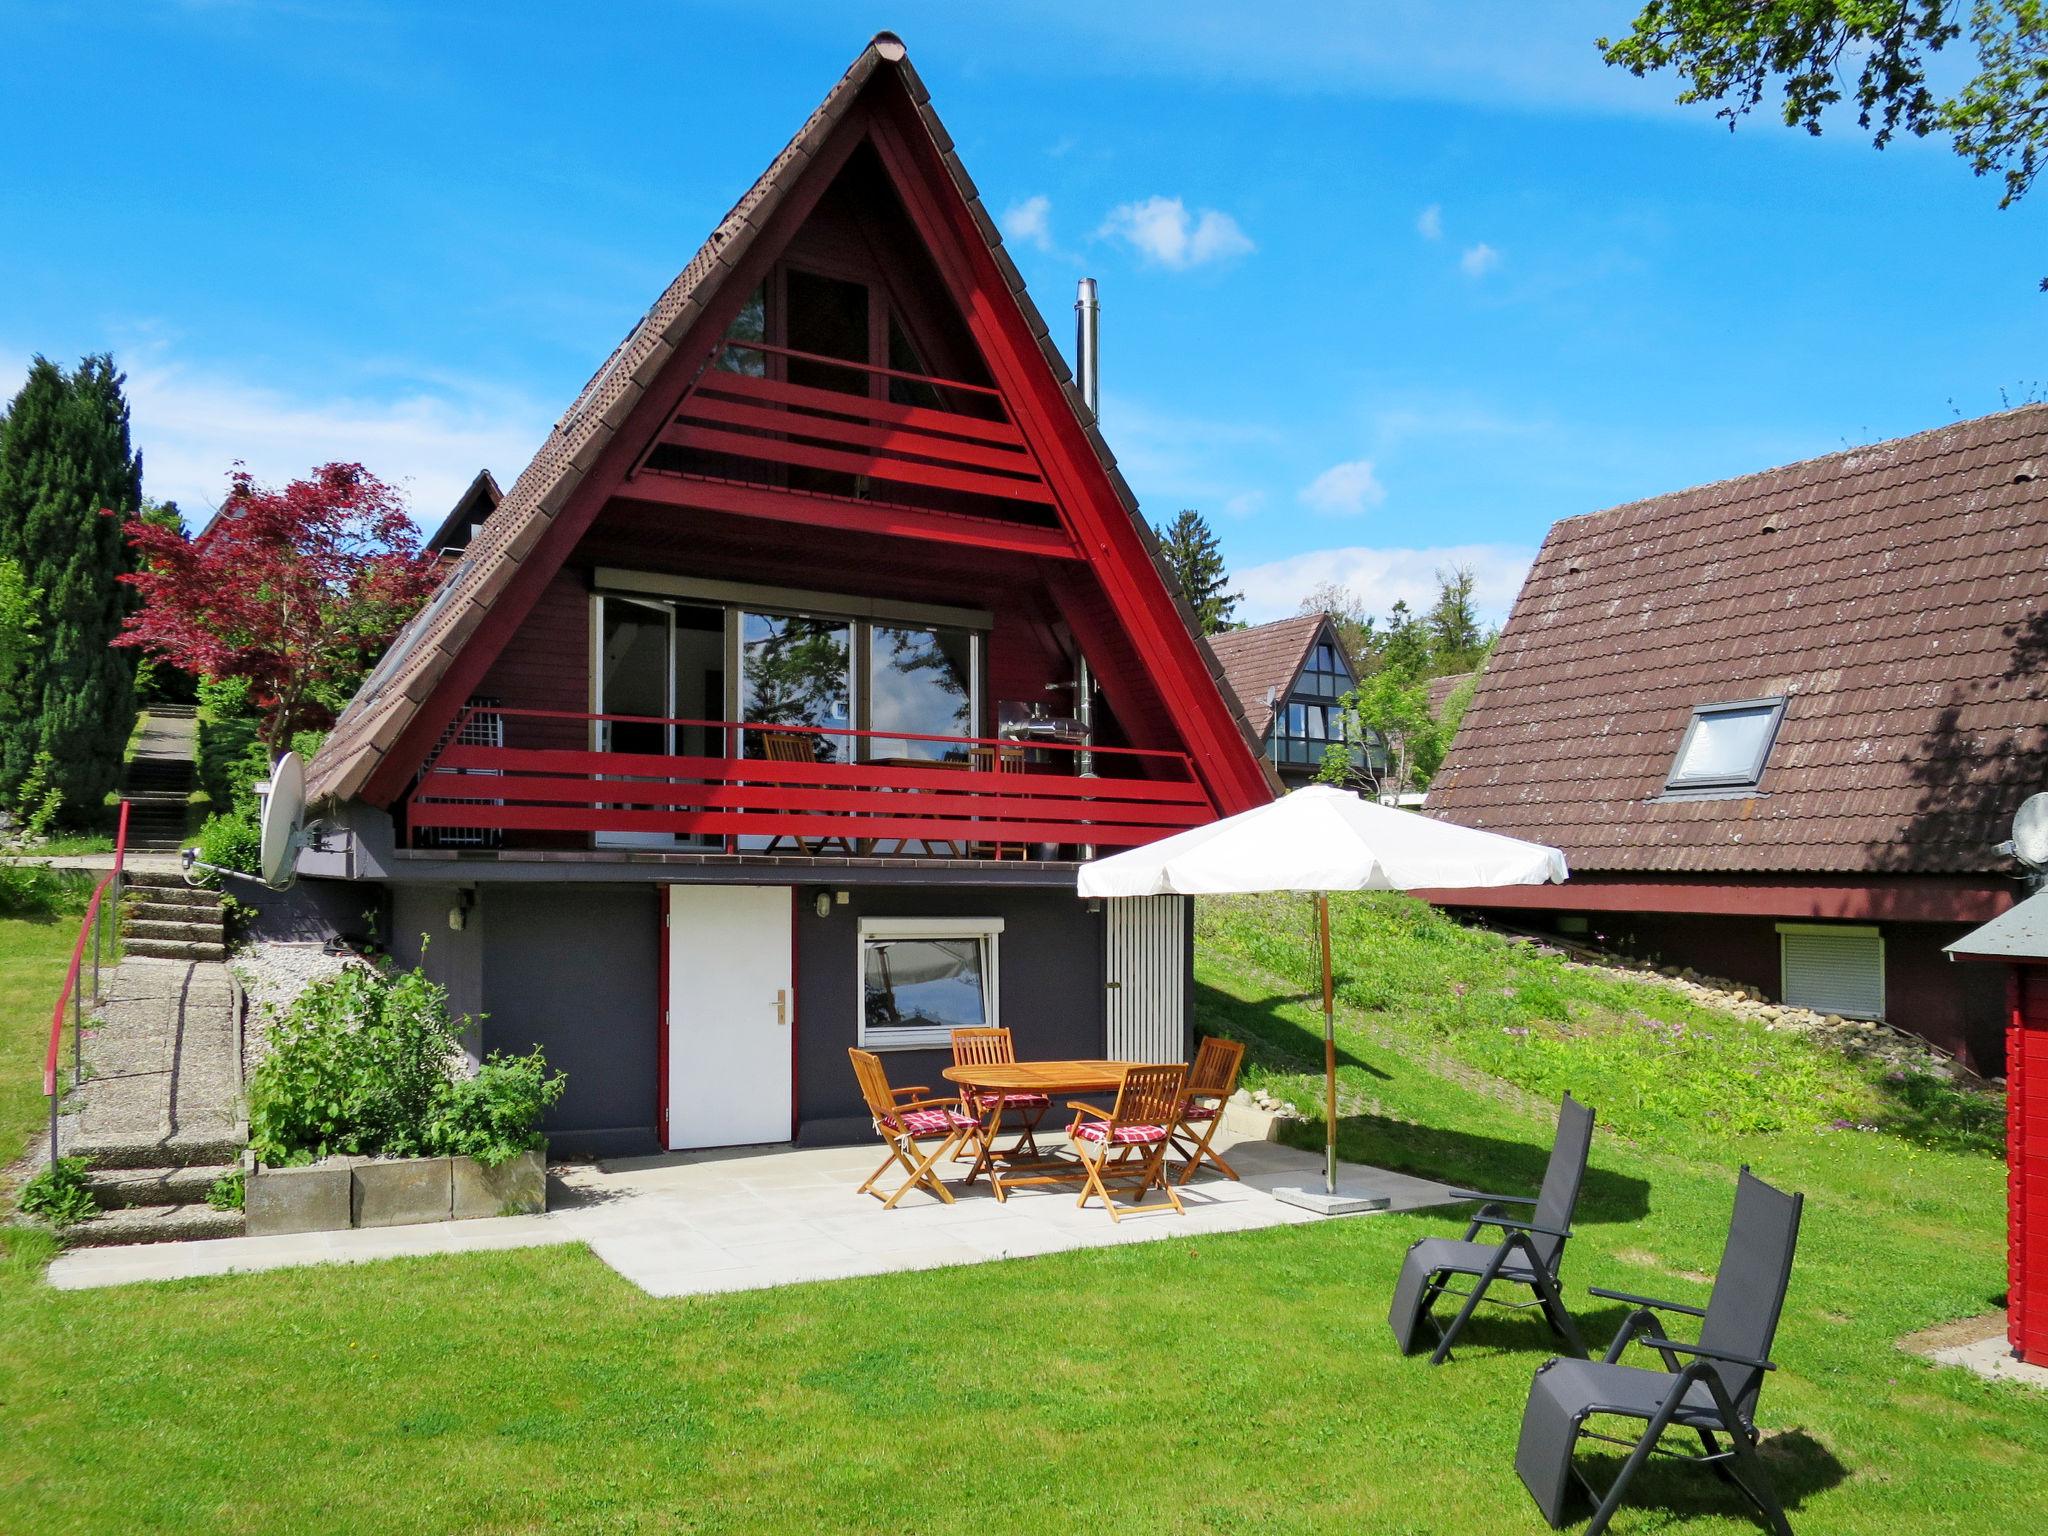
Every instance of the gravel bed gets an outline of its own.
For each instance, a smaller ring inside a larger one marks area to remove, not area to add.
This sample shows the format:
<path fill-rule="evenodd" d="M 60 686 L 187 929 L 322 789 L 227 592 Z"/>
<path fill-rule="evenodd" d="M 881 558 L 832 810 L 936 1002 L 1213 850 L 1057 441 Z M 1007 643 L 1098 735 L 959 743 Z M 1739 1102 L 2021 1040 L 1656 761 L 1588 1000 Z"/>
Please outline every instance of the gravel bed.
<path fill-rule="evenodd" d="M 244 1052 L 245 1077 L 267 1055 L 271 1017 L 283 1013 L 309 984 L 337 975 L 352 965 L 368 963 L 353 955 L 329 955 L 318 942 L 254 941 L 241 947 L 230 962 L 248 994 L 249 1006 Z"/>

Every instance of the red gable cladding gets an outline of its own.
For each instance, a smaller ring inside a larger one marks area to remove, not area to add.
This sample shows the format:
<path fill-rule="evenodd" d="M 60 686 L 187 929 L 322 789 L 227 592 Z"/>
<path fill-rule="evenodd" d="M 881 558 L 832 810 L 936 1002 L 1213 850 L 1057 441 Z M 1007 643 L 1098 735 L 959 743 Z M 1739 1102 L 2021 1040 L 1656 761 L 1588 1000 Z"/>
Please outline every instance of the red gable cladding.
<path fill-rule="evenodd" d="M 1270 782 L 1152 558 L 1133 508 L 1124 502 L 1046 358 L 938 144 L 912 92 L 915 78 L 906 65 L 876 68 L 794 175 L 658 375 L 591 461 L 556 515 L 537 529 L 523 561 L 486 611 L 465 615 L 466 631 L 440 676 L 412 680 L 419 706 L 362 785 L 364 798 L 385 804 L 401 791 L 436 736 L 471 692 L 632 469 L 634 449 L 659 428 L 748 293 L 788 243 L 862 137 L 875 145 L 1014 417 L 1040 462 L 1112 624 L 1101 627 L 1086 593 L 1074 592 L 1060 604 L 1090 653 L 1127 651 L 1140 676 L 1119 665 L 1103 669 L 1103 688 L 1120 719 L 1181 741 L 1217 807 L 1227 815 L 1270 799 Z M 1047 561 L 1049 581 L 1073 580 Z"/>

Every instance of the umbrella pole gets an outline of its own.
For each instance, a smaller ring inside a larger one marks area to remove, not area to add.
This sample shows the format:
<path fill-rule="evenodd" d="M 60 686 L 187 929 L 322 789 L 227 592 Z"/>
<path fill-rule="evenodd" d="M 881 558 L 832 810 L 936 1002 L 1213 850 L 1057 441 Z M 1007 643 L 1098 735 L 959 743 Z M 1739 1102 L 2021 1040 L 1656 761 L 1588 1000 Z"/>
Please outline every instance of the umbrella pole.
<path fill-rule="evenodd" d="M 1337 1086 L 1334 1035 L 1334 1005 L 1329 904 L 1327 893 L 1318 892 L 1317 901 L 1321 960 L 1326 1082 L 1326 1192 L 1333 1197 L 1336 1193 Z"/>

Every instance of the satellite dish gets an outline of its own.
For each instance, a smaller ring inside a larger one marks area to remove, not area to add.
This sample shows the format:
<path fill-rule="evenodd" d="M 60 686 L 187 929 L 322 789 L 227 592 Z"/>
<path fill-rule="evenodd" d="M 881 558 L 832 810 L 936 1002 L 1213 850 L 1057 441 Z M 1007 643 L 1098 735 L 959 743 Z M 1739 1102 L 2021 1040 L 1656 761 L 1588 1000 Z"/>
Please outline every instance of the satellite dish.
<path fill-rule="evenodd" d="M 266 886 L 280 891 L 289 888 L 296 879 L 298 854 L 303 844 L 303 818 L 305 807 L 305 780 L 302 760 L 297 753 L 287 751 L 275 764 L 261 810 L 260 876 Z M 2048 832 L 2048 820 L 2044 820 L 2044 832 Z"/>
<path fill-rule="evenodd" d="M 2040 870 L 2048 867 L 2048 792 L 2034 794 L 2025 800 L 2014 815 L 2009 846 L 2013 856 L 2031 869 Z"/>

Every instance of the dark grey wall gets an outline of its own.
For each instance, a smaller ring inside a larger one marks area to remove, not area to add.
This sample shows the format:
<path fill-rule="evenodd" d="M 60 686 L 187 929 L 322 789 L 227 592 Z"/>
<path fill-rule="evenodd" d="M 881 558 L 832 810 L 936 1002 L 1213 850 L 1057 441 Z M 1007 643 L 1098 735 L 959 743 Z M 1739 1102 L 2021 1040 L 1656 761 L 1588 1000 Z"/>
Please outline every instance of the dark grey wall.
<path fill-rule="evenodd" d="M 1020 1058 L 1097 1058 L 1105 1052 L 1103 917 L 1068 890 L 854 888 L 847 903 L 820 919 L 812 909 L 817 888 L 800 887 L 796 919 L 799 1118 L 803 1143 L 851 1140 L 872 1135 L 846 1053 L 858 1040 L 858 921 L 861 917 L 992 916 L 1005 920 L 999 943 L 999 1022 L 1012 1030 Z M 885 1052 L 884 1061 L 893 1084 L 927 1084 L 938 1094 L 948 1091 L 941 1073 L 952 1057 L 942 1049 Z"/>
<path fill-rule="evenodd" d="M 484 1049 L 479 1021 L 483 1011 L 483 938 L 481 916 L 474 893 L 457 886 L 400 886 L 391 891 L 388 947 L 396 964 L 402 968 L 420 965 L 431 979 L 446 989 L 451 1013 L 470 1020 L 463 1033 L 463 1045 L 473 1060 L 479 1059 Z M 465 895 L 471 900 L 461 930 L 448 927 L 449 913 L 459 905 Z"/>
<path fill-rule="evenodd" d="M 287 891 L 271 891 L 255 881 L 228 880 L 224 889 L 248 910 L 247 932 L 250 937 L 269 941 L 322 942 L 340 935 L 360 940 L 386 937 L 388 906 L 383 886 L 372 883 L 346 880 L 302 878 Z"/>
<path fill-rule="evenodd" d="M 480 892 L 483 1048 L 521 1054 L 541 1045 L 551 1065 L 567 1073 L 567 1087 L 545 1125 L 553 1150 L 624 1155 L 656 1151 L 659 905 L 656 887 L 494 887 Z"/>

